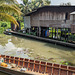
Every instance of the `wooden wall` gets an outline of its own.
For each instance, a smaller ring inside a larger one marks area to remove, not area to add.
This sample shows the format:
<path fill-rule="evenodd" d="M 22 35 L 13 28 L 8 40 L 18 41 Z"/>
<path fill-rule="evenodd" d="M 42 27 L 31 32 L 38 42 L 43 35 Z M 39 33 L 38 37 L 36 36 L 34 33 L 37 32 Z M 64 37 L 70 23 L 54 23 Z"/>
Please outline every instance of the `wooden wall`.
<path fill-rule="evenodd" d="M 53 25 L 57 25 L 58 27 L 58 24 L 60 28 L 61 26 L 60 25 L 64 23 L 65 17 L 65 13 L 52 12 L 48 11 L 47 12 L 45 11 L 43 12 L 38 12 L 31 15 L 31 26 L 38 26 L 45 27 L 49 27 Z"/>
<path fill-rule="evenodd" d="M 61 27 L 61 25 L 65 24 L 64 26 L 67 25 L 66 27 L 70 27 L 71 24 L 73 24 L 71 20 L 72 20 L 73 16 L 71 16 L 71 18 L 70 18 L 70 14 L 72 12 L 75 11 L 75 6 L 45 6 L 45 7 L 38 8 L 36 11 L 34 11 L 26 15 L 26 16 L 30 16 L 30 20 L 32 20 L 30 21 L 31 26 L 36 26 L 39 27 L 40 25 L 41 27 Z M 69 25 L 69 26 L 68 26 Z"/>
<path fill-rule="evenodd" d="M 32 14 L 31 16 L 31 20 L 30 18 L 31 22 L 31 26 L 39 26 L 39 14 L 35 13 L 37 14 Z"/>
<path fill-rule="evenodd" d="M 55 12 L 46 11 L 44 12 L 40 12 L 39 15 L 39 20 L 65 20 L 65 13 L 61 13 Z"/>
<path fill-rule="evenodd" d="M 71 33 L 75 33 L 75 25 L 71 25 Z"/>
<path fill-rule="evenodd" d="M 58 27 L 58 28 L 61 28 L 62 27 L 63 28 L 64 27 L 64 28 L 71 28 L 71 31 L 72 33 L 75 33 L 75 25 L 71 25 L 73 23 L 72 21 L 74 21 L 70 19 L 66 21 L 67 24 L 65 24 L 65 13 L 63 12 L 62 13 L 54 12 L 53 13 L 49 11 L 48 11 L 47 12 L 45 11 L 45 12 L 38 12 L 31 15 L 31 26 L 36 26 L 38 27 L 41 26 L 41 27 L 56 27 L 57 28 Z M 73 17 L 73 18 L 75 18 Z M 65 25 L 64 25 L 65 24 Z"/>

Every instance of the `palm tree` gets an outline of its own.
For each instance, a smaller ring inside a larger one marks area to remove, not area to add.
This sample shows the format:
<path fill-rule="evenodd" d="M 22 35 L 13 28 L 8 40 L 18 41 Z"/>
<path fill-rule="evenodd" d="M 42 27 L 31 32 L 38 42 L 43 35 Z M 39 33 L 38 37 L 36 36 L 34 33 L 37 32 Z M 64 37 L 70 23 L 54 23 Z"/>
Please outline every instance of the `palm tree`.
<path fill-rule="evenodd" d="M 28 0 L 22 0 L 23 2 L 24 3 L 19 5 L 21 5 L 20 9 L 21 7 L 21 11 L 25 14 L 26 14 L 38 8 L 46 5 L 50 5 L 51 1 L 49 0 L 30 0 L 32 1 Z"/>
<path fill-rule="evenodd" d="M 13 14 L 18 16 L 18 18 L 21 14 L 21 12 L 19 8 L 17 7 L 18 3 L 16 0 L 0 0 L 0 20 L 3 21 L 9 21 L 15 25 L 19 26 L 19 25 L 16 20 L 15 17 L 12 16 Z"/>

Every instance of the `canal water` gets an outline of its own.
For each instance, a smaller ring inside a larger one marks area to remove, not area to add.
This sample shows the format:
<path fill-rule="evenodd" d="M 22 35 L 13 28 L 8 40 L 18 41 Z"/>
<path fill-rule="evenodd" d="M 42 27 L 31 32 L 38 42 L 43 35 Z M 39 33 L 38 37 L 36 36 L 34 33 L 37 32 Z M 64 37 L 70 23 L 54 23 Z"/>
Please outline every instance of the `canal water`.
<path fill-rule="evenodd" d="M 66 62 L 70 64 L 68 65 L 75 65 L 75 49 L 73 48 L 66 47 L 53 44 L 39 41 L 33 39 L 29 39 L 24 37 L 15 36 L 9 35 L 10 36 L 6 35 L 0 34 L 0 54 L 8 55 L 12 56 L 16 56 L 25 58 L 39 60 L 48 62 L 60 64 L 64 64 Z"/>

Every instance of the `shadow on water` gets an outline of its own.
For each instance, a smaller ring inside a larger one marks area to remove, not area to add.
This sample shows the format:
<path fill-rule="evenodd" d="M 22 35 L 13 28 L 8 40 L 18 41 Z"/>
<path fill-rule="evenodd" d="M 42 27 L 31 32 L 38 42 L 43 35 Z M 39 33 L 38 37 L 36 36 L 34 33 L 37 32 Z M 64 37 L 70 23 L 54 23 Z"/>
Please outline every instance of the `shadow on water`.
<path fill-rule="evenodd" d="M 31 41 L 44 43 L 46 44 L 44 46 L 48 47 L 46 46 L 59 49 L 65 51 L 75 51 L 75 48 L 65 46 L 56 44 L 43 41 L 34 39 L 32 38 L 25 37 L 16 35 L 13 35 L 14 37 L 17 36 L 15 37 L 26 39 Z"/>
<path fill-rule="evenodd" d="M 44 45 L 46 46 L 55 48 L 65 51 L 63 50 L 68 51 L 75 51 L 75 49 L 71 47 L 68 47 L 55 44 L 47 43 Z"/>
<path fill-rule="evenodd" d="M 47 58 L 46 59 L 52 58 L 54 59 L 46 62 L 54 62 L 55 60 L 55 63 L 60 63 L 62 61 L 70 61 L 70 63 L 75 64 L 75 59 L 74 61 L 75 55 L 75 49 L 74 48 L 64 47 L 66 46 L 57 45 L 52 43 L 46 42 L 39 40 L 34 39 L 26 37 L 15 35 L 10 35 L 10 37 L 8 36 L 6 36 L 6 41 L 7 40 L 9 40 L 9 42 L 7 41 L 8 43 L 7 44 L 3 41 L 5 38 L 5 36 L 3 40 L 2 39 L 3 44 L 4 42 L 5 44 L 6 49 L 4 50 L 11 48 L 9 49 L 12 50 L 13 50 L 12 46 L 13 47 L 17 49 L 13 49 L 16 50 L 19 48 L 26 49 L 26 48 L 30 48 L 30 51 L 34 53 L 30 54 L 27 54 L 30 56 L 28 57 L 35 58 L 37 57 L 38 54 L 39 56 L 40 57 L 39 60 L 42 60 L 40 58 L 43 57 Z"/>

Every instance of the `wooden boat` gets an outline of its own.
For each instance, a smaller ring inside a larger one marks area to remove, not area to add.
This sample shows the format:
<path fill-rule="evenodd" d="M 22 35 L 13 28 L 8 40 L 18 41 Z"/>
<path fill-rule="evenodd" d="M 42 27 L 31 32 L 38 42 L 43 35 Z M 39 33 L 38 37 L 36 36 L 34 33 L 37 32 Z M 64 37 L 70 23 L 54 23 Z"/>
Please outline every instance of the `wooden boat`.
<path fill-rule="evenodd" d="M 4 58 L 4 62 L 6 63 L 10 63 L 8 64 L 12 63 L 17 64 L 17 65 L 25 68 L 28 69 L 24 72 L 19 71 L 15 70 L 15 67 L 14 69 L 10 69 L 2 67 L 0 67 L 0 71 L 2 71 L 10 74 L 21 75 L 75 75 L 75 67 L 71 66 L 60 65 L 58 64 L 44 62 L 40 61 L 27 59 L 23 58 L 15 57 L 11 56 L 1 55 L 0 57 Z"/>

